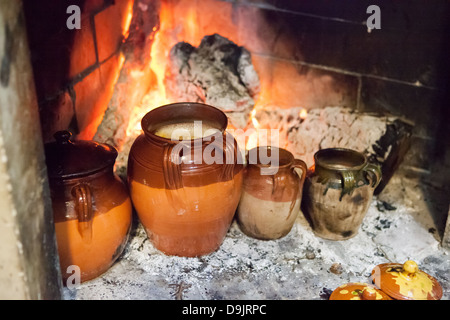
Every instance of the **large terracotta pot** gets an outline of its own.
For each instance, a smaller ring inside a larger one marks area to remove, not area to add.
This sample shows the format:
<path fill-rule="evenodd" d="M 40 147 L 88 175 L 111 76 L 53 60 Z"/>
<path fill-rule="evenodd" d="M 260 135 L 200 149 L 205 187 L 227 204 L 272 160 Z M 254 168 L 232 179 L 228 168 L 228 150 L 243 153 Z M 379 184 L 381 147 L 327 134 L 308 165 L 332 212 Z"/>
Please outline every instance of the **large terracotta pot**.
<path fill-rule="evenodd" d="M 117 153 L 116 149 L 106 144 L 100 144 L 93 141 L 69 141 L 71 134 L 66 131 L 55 133 L 56 142 L 46 144 L 45 149 L 55 226 L 56 236 L 62 274 L 64 282 L 77 270 L 70 266 L 79 267 L 81 282 L 95 278 L 109 269 L 122 252 L 127 241 L 131 225 L 132 207 L 126 186 L 114 173 L 113 168 Z"/>
<path fill-rule="evenodd" d="M 320 150 L 314 154 L 315 165 L 309 170 L 305 183 L 303 204 L 304 213 L 310 217 L 314 233 L 320 237 L 331 240 L 346 240 L 356 235 L 371 202 L 374 191 L 381 179 L 381 171 L 377 165 L 369 163 L 364 154 L 353 150 L 341 148 L 330 148 Z"/>
<path fill-rule="evenodd" d="M 165 254 L 190 257 L 208 254 L 219 248 L 231 224 L 241 193 L 242 186 L 243 166 L 237 143 L 231 135 L 225 132 L 227 125 L 227 117 L 221 110 L 199 103 L 174 103 L 156 108 L 143 117 L 141 124 L 144 132 L 137 138 L 131 148 L 128 165 L 128 179 L 132 201 L 142 224 L 154 246 Z M 179 141 L 154 134 L 158 129 L 169 123 L 193 122 L 195 120 L 207 123 L 216 129 L 217 133 L 206 137 Z M 215 148 L 214 155 L 223 159 L 222 163 L 206 157 Z"/>
<path fill-rule="evenodd" d="M 274 147 L 258 147 L 250 150 L 244 175 L 244 185 L 242 194 L 237 213 L 237 220 L 243 232 L 252 237 L 265 240 L 281 238 L 289 233 L 299 213 L 303 187 L 307 171 L 307 165 L 301 160 L 297 159 L 287 150 Z M 278 158 L 276 163 L 269 163 L 260 159 L 260 155 L 273 159 Z M 295 169 L 301 169 L 300 177 Z M 256 161 L 251 161 L 252 155 Z"/>

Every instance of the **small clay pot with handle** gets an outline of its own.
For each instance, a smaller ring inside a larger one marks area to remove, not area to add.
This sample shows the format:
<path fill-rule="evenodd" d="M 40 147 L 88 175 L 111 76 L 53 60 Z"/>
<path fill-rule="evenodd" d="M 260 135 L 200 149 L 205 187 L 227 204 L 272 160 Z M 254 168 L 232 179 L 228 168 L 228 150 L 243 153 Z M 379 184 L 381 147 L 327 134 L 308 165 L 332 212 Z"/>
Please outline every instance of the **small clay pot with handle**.
<path fill-rule="evenodd" d="M 307 170 L 306 164 L 301 160 L 297 159 L 287 150 L 274 147 L 258 147 L 250 150 L 247 159 L 247 166 L 244 172 L 244 186 L 237 212 L 237 220 L 243 232 L 254 238 L 268 240 L 281 238 L 289 233 L 300 211 L 300 205 L 302 197 L 302 192 Z M 278 158 L 278 163 L 263 161 L 265 155 L 268 160 Z M 301 169 L 300 174 L 295 169 Z"/>
<path fill-rule="evenodd" d="M 305 183 L 305 191 L 303 205 L 304 212 L 310 219 L 314 233 L 319 237 L 330 240 L 344 240 L 355 237 L 371 203 L 374 191 L 381 179 L 381 172 L 378 166 L 369 162 L 364 154 L 350 149 L 337 148 L 320 149 L 314 156 L 315 164 L 309 170 Z"/>

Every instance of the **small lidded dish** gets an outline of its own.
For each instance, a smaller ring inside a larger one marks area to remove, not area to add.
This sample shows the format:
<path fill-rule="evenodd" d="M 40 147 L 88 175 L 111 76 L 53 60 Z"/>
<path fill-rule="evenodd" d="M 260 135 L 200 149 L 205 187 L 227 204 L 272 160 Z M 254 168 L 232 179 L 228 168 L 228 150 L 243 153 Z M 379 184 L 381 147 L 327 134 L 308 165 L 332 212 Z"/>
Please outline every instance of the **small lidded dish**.
<path fill-rule="evenodd" d="M 356 282 L 352 282 L 340 286 L 334 290 L 330 296 L 329 300 L 392 300 L 389 296 L 374 286 L 366 283 Z"/>
<path fill-rule="evenodd" d="M 114 147 L 88 140 L 70 141 L 71 133 L 67 131 L 58 131 L 54 136 L 56 141 L 45 144 L 45 153 L 55 227 L 56 239 L 58 248 L 61 271 L 64 283 L 73 274 L 74 270 L 79 270 L 81 282 L 97 277 L 108 269 L 112 265 L 122 252 L 128 239 L 132 218 L 132 206 L 128 191 L 125 184 L 114 172 L 115 160 L 118 154 Z"/>
<path fill-rule="evenodd" d="M 372 270 L 371 277 L 372 280 L 375 285 L 392 298 L 398 300 L 441 300 L 443 293 L 442 287 L 436 279 L 423 271 L 419 270 L 417 263 L 411 260 L 407 260 L 404 264 L 394 263 L 386 263 L 378 265 Z"/>

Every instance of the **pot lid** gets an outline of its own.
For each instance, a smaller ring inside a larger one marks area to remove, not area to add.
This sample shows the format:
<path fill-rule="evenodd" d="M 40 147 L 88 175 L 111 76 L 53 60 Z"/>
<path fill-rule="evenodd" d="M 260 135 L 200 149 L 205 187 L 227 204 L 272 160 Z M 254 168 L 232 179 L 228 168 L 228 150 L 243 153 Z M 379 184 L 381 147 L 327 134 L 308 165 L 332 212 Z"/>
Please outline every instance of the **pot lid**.
<path fill-rule="evenodd" d="M 389 296 L 374 286 L 366 283 L 354 282 L 356 283 L 348 283 L 338 287 L 334 290 L 330 296 L 329 300 L 392 300 Z"/>
<path fill-rule="evenodd" d="M 374 284 L 391 297 L 398 300 L 440 300 L 443 294 L 442 288 L 436 279 L 423 271 L 419 270 L 417 263 L 411 260 L 407 260 L 404 264 L 390 263 L 381 264 L 375 267 L 372 271 L 371 277 Z"/>
<path fill-rule="evenodd" d="M 76 178 L 89 175 L 99 171 L 106 167 L 114 165 L 115 160 L 118 154 L 115 148 L 107 144 L 103 144 L 88 140 L 79 140 L 71 141 L 70 138 L 72 134 L 67 131 L 59 131 L 54 134 L 55 142 L 45 144 L 45 154 L 48 174 L 50 178 L 60 178 L 65 179 L 72 178 Z"/>

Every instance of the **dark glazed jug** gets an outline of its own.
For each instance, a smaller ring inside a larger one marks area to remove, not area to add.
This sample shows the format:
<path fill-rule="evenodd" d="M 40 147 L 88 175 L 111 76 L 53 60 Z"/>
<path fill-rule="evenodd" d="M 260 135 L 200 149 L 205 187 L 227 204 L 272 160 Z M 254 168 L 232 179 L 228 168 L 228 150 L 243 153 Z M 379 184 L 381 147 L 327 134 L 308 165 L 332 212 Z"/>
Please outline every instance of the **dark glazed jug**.
<path fill-rule="evenodd" d="M 82 282 L 97 277 L 108 269 L 120 255 L 127 241 L 131 225 L 132 209 L 131 203 L 126 186 L 114 173 L 114 165 L 117 154 L 117 150 L 108 145 L 84 140 L 70 141 L 70 132 L 62 131 L 55 134 L 56 141 L 45 145 L 46 157 L 57 241 L 62 275 L 65 283 L 68 277 L 72 275 L 74 269 L 68 267 L 75 266 L 80 268 Z"/>
<path fill-rule="evenodd" d="M 356 235 L 371 202 L 374 190 L 380 182 L 381 176 L 380 168 L 376 165 L 369 163 L 367 159 L 363 154 L 353 150 L 341 148 L 330 148 L 320 150 L 314 154 L 315 165 L 309 170 L 305 183 L 305 190 L 303 206 L 305 212 L 311 219 L 314 233 L 323 238 L 331 240 L 343 240 L 348 239 Z"/>
<path fill-rule="evenodd" d="M 198 103 L 176 103 L 159 107 L 149 112 L 141 121 L 143 133 L 137 138 L 131 148 L 128 165 L 128 179 L 132 201 L 142 224 L 154 246 L 166 254 L 191 257 L 204 255 L 212 252 L 219 248 L 231 224 L 241 194 L 243 164 L 237 143 L 231 135 L 225 132 L 227 125 L 227 116 L 221 111 L 211 106 Z M 207 123 L 218 132 L 213 135 L 180 141 L 154 134 L 166 124 L 200 121 Z M 222 158 L 222 162 L 206 157 L 214 148 L 214 157 Z"/>

